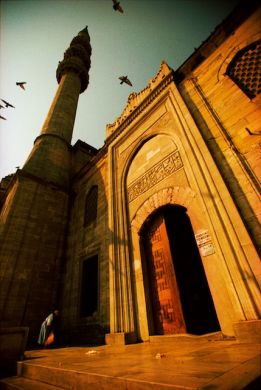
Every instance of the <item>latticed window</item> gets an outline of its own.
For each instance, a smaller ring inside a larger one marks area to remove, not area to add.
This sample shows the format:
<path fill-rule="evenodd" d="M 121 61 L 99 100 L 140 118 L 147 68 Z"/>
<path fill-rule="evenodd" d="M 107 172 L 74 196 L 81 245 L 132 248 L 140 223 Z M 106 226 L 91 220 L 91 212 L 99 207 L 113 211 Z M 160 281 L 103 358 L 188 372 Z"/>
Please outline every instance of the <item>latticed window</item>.
<path fill-rule="evenodd" d="M 86 197 L 85 204 L 84 224 L 84 226 L 86 226 L 96 221 L 97 216 L 97 212 L 98 192 L 98 186 L 93 186 L 90 190 Z"/>
<path fill-rule="evenodd" d="M 234 82 L 251 98 L 253 98 L 259 94 L 261 90 L 261 40 L 255 42 L 243 49 L 238 52 L 233 59 L 229 65 L 227 69 L 227 73 Z"/>

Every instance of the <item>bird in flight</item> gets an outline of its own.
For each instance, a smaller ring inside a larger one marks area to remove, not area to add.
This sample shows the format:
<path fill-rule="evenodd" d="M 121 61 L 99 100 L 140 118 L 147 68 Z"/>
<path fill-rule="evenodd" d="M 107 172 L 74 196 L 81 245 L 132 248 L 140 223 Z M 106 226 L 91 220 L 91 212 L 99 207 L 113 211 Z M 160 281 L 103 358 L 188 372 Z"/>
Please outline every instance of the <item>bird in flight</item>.
<path fill-rule="evenodd" d="M 26 84 L 26 82 L 16 82 L 16 85 L 21 87 L 21 88 L 25 90 L 25 88 L 24 84 Z"/>
<path fill-rule="evenodd" d="M 261 134 L 261 132 L 253 132 L 248 128 L 247 127 L 245 128 L 246 130 L 249 134 L 249 135 L 253 136 L 251 135 L 256 135 L 260 136 Z"/>
<path fill-rule="evenodd" d="M 2 116 L 0 116 L 0 119 L 6 120 L 7 119 Z"/>
<path fill-rule="evenodd" d="M 130 80 L 129 80 L 127 76 L 120 76 L 119 79 L 121 80 L 120 84 L 126 83 L 127 84 L 131 86 L 132 86 L 132 84 Z"/>
<path fill-rule="evenodd" d="M 9 107 L 16 108 L 14 106 L 3 99 L 1 99 L 2 101 L 5 105 L 5 107 Z"/>
<path fill-rule="evenodd" d="M 0 109 L 4 108 L 4 106 L 0 104 Z"/>
<path fill-rule="evenodd" d="M 113 8 L 115 11 L 119 11 L 119 12 L 123 13 L 123 10 L 120 4 L 121 3 L 116 0 L 112 0 L 113 2 Z"/>

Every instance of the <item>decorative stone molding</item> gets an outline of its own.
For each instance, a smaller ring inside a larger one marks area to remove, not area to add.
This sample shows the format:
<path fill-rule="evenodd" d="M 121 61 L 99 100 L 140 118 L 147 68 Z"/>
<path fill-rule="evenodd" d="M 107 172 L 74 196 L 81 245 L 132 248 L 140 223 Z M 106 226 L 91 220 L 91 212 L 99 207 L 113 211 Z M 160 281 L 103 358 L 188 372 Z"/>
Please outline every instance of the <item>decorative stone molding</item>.
<path fill-rule="evenodd" d="M 152 213 L 160 207 L 169 204 L 179 205 L 183 206 L 187 208 L 192 201 L 196 194 L 190 187 L 186 187 L 186 188 L 178 186 L 173 186 L 175 187 L 170 187 L 162 189 L 148 198 L 139 208 L 133 218 L 131 222 L 131 226 L 137 231 L 139 231 L 142 225 L 150 214 Z"/>
<path fill-rule="evenodd" d="M 173 72 L 172 70 L 165 61 L 162 61 L 158 72 L 155 77 L 150 80 L 148 86 L 139 92 L 138 93 L 134 92 L 129 95 L 128 99 L 127 104 L 122 113 L 115 121 L 113 124 L 108 124 L 106 127 L 106 131 L 107 137 L 110 137 L 115 131 L 117 129 L 124 124 L 126 128 L 126 126 L 139 114 L 143 111 L 146 107 L 173 79 Z M 126 122 L 127 117 L 128 121 Z"/>

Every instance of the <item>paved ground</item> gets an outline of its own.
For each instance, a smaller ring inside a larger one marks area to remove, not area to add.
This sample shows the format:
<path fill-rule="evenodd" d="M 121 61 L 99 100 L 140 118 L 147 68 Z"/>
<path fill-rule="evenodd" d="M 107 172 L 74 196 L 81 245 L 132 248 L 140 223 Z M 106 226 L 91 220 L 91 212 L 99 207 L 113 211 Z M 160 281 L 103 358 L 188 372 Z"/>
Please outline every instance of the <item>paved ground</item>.
<path fill-rule="evenodd" d="M 162 342 L 145 343 L 115 347 L 108 346 L 92 347 L 75 347 L 56 349 L 27 351 L 24 365 L 28 365 L 24 372 L 39 368 L 40 380 L 44 380 L 44 369 L 48 369 L 48 383 L 70 389 L 141 389 L 153 389 L 157 390 L 168 389 L 221 389 L 228 390 L 261 388 L 256 385 L 249 387 L 247 386 L 261 375 L 261 365 L 260 344 L 240 344 L 235 341 L 209 341 L 205 339 L 187 337 L 183 339 L 166 339 Z M 28 379 L 34 379 L 36 370 Z"/>

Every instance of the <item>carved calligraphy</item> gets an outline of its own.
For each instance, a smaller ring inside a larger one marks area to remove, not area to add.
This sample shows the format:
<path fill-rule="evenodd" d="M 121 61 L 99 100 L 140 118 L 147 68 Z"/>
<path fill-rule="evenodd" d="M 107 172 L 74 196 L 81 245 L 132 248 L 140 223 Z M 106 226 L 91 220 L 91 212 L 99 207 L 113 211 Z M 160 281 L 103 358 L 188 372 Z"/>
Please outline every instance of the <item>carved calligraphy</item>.
<path fill-rule="evenodd" d="M 133 201 L 136 198 L 170 175 L 174 172 L 183 167 L 183 163 L 180 154 L 177 150 L 166 157 L 156 164 L 151 168 L 144 174 L 133 182 L 128 188 L 128 192 L 129 202 Z"/>

